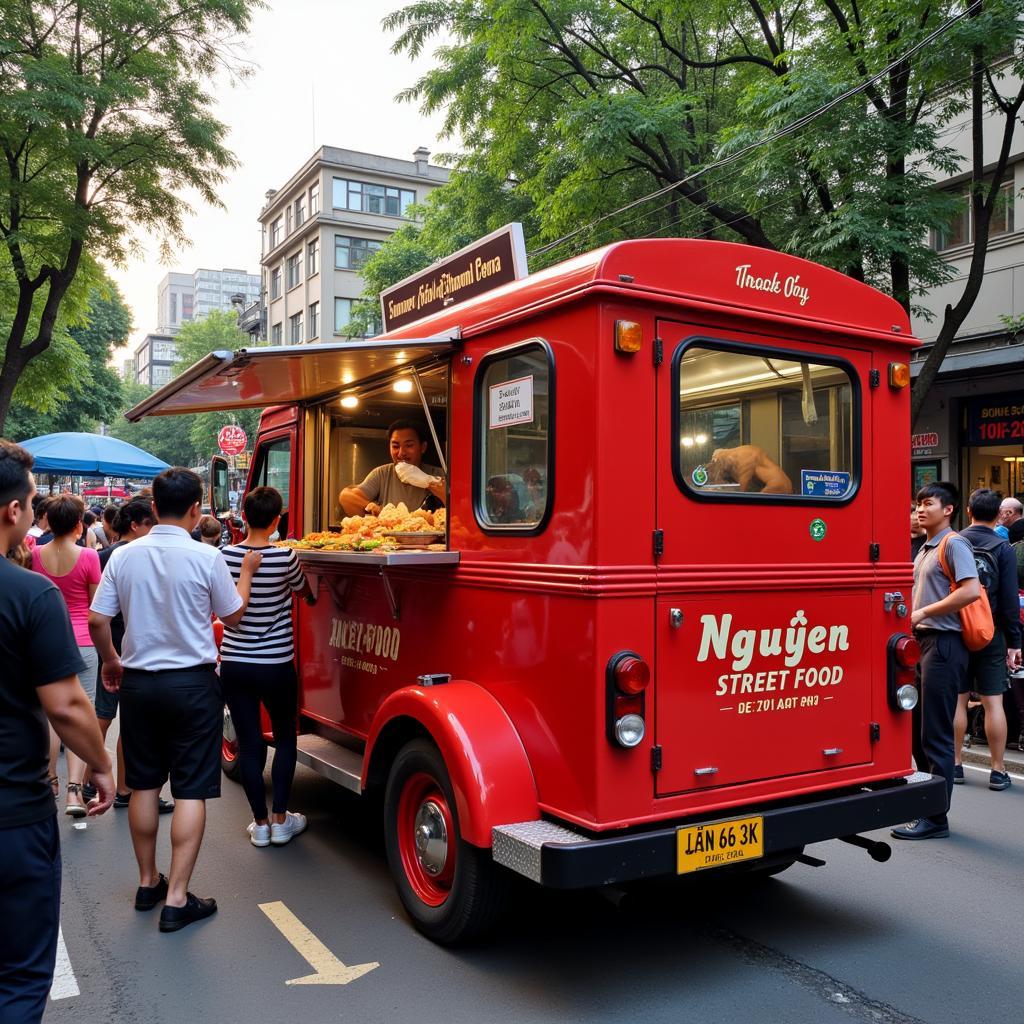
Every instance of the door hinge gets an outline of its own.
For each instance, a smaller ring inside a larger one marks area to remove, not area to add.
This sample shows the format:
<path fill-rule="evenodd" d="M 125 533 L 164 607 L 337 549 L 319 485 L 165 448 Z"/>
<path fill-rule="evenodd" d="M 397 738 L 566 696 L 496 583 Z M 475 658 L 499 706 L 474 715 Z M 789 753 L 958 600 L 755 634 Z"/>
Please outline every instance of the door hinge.
<path fill-rule="evenodd" d="M 880 742 L 880 723 L 871 722 L 870 725 L 870 738 L 871 742 Z"/>
<path fill-rule="evenodd" d="M 881 378 L 879 369 L 871 369 L 869 372 L 869 384 L 871 388 L 876 388 L 880 386 Z"/>
<path fill-rule="evenodd" d="M 661 366 L 663 359 L 663 343 L 661 338 L 655 338 L 653 344 L 653 363 L 655 367 Z"/>
<path fill-rule="evenodd" d="M 658 772 L 662 770 L 663 762 L 661 745 L 654 745 L 651 750 L 651 768 L 652 772 Z"/>
<path fill-rule="evenodd" d="M 664 552 L 664 531 L 659 529 L 658 529 L 653 532 L 653 549 L 654 557 L 657 558 L 662 556 Z"/>
<path fill-rule="evenodd" d="M 877 542 L 871 542 L 869 545 L 869 559 L 873 562 L 878 562 L 880 559 L 880 544 Z"/>

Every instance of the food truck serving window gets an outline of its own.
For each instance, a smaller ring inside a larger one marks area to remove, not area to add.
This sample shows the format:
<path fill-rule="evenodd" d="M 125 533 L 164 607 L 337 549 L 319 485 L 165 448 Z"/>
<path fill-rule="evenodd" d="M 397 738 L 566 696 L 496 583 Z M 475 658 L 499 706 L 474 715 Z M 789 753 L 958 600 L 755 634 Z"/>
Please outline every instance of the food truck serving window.
<path fill-rule="evenodd" d="M 477 441 L 475 456 L 474 502 L 478 523 L 486 530 L 498 532 L 539 533 L 547 523 L 553 498 L 552 459 L 553 427 L 553 359 L 547 343 L 537 340 L 512 349 L 504 349 L 483 360 L 477 377 L 476 409 Z"/>
<path fill-rule="evenodd" d="M 675 384 L 679 398 L 674 419 L 677 450 L 677 480 L 691 495 L 710 500 L 725 499 L 803 501 L 812 503 L 847 502 L 856 491 L 859 456 L 858 433 L 859 393 L 853 369 L 841 361 L 794 352 L 695 339 L 683 345 L 675 360 Z"/>

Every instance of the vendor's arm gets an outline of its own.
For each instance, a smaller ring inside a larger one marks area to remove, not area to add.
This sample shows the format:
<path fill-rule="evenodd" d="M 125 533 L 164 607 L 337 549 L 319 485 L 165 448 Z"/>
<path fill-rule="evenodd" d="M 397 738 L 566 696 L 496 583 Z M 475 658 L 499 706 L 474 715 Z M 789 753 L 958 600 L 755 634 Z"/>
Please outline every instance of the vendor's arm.
<path fill-rule="evenodd" d="M 360 515 L 367 511 L 375 515 L 380 512 L 379 501 L 386 476 L 390 469 L 390 464 L 385 464 L 372 469 L 361 483 L 344 488 L 339 495 L 339 502 L 346 515 Z"/>
<path fill-rule="evenodd" d="M 435 497 L 444 505 L 446 501 L 446 488 L 444 479 L 442 478 L 436 482 L 432 482 L 428 487 L 429 492 Z"/>
<path fill-rule="evenodd" d="M 339 503 L 347 516 L 363 514 L 369 506 L 374 504 L 369 496 L 364 492 L 360 486 L 350 486 L 343 489 L 339 495 Z M 379 506 L 374 511 L 374 515 L 379 510 Z"/>

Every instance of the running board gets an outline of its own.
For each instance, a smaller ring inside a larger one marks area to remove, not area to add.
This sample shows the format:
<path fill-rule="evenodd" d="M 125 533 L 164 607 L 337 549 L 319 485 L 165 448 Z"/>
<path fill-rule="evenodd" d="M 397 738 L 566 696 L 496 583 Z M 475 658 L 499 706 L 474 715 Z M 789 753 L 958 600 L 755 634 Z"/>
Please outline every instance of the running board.
<path fill-rule="evenodd" d="M 546 844 L 577 844 L 590 842 L 585 836 L 547 820 L 536 820 L 494 827 L 492 831 L 492 856 L 494 861 L 538 883 L 542 883 L 542 847 Z"/>
<path fill-rule="evenodd" d="M 363 756 L 358 753 L 313 733 L 297 737 L 297 761 L 321 775 L 349 790 L 360 795 L 362 791 L 361 781 L 363 762 Z"/>

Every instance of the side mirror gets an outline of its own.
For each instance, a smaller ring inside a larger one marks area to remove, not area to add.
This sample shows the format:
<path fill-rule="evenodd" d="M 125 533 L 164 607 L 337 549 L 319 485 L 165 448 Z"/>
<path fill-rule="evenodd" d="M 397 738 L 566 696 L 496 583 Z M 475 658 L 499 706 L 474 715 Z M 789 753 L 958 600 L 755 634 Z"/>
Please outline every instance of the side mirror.
<path fill-rule="evenodd" d="M 211 460 L 210 471 L 210 503 L 212 515 L 219 518 L 223 514 L 228 512 L 230 508 L 228 478 L 228 465 L 225 457 L 214 455 Z"/>

